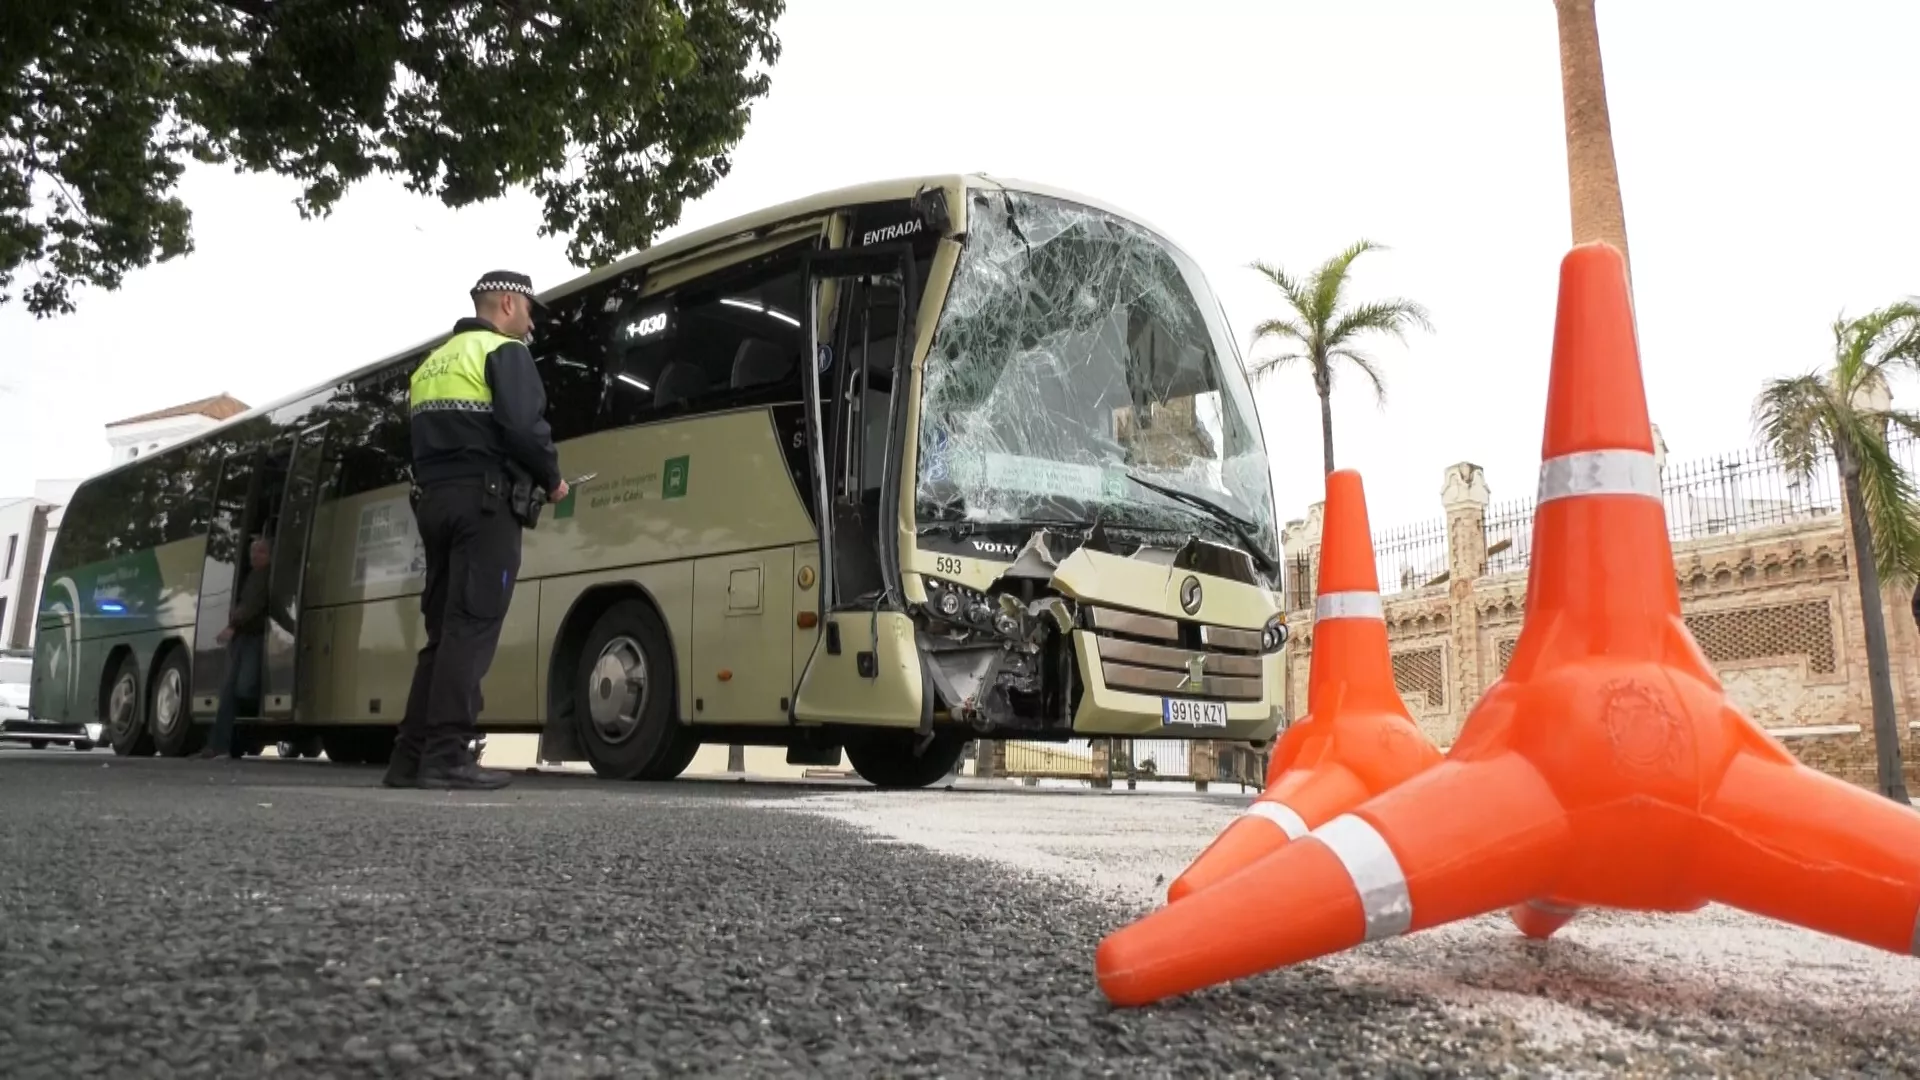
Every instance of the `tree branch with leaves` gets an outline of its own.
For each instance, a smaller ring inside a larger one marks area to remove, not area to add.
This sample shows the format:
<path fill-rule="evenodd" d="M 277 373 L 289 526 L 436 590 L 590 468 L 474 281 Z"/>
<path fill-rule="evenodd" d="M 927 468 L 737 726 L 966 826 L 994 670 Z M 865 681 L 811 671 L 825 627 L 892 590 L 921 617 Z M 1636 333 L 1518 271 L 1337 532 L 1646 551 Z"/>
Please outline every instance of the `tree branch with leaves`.
<path fill-rule="evenodd" d="M 303 217 L 328 215 L 354 183 L 374 174 L 402 176 L 407 187 L 457 209 L 527 187 L 543 202 L 543 235 L 566 234 L 568 259 L 584 267 L 647 246 L 723 176 L 781 50 L 772 29 L 786 0 L 394 0 L 348 5 L 313 0 L 69 0 L 13 5 L 0 46 L 0 305 L 21 297 L 36 316 L 73 312 L 77 288 L 118 289 L 127 273 L 192 251 L 191 212 L 175 192 L 188 160 L 292 177 L 304 185 L 295 206 Z"/>

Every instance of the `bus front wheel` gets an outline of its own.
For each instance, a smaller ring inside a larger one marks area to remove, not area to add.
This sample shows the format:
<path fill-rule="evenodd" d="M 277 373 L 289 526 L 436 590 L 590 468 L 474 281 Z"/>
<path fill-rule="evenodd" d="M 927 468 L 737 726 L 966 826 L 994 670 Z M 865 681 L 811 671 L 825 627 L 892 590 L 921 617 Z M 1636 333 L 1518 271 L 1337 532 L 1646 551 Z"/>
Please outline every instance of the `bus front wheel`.
<path fill-rule="evenodd" d="M 599 776 L 612 779 L 652 779 L 684 749 L 675 714 L 677 688 L 667 632 L 655 610 L 644 601 L 630 599 L 617 602 L 597 619 L 581 650 L 575 676 L 574 699 L 578 737 L 590 765 Z"/>
<path fill-rule="evenodd" d="M 966 745 L 966 739 L 953 731 L 939 731 L 921 752 L 916 753 L 922 736 L 915 732 L 884 732 L 849 741 L 846 746 L 847 757 L 856 773 L 878 788 L 922 788 L 941 780 L 953 771 Z"/>

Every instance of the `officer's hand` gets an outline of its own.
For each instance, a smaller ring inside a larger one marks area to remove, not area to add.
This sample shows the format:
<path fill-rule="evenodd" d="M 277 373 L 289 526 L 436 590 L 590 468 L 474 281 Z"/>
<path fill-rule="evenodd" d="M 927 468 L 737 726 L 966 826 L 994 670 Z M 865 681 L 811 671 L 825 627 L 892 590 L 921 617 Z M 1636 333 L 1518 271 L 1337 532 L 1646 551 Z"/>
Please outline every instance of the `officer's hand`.
<path fill-rule="evenodd" d="M 562 500 L 566 497 L 569 491 L 569 485 L 563 478 L 549 496 L 549 500 L 555 502 Z"/>

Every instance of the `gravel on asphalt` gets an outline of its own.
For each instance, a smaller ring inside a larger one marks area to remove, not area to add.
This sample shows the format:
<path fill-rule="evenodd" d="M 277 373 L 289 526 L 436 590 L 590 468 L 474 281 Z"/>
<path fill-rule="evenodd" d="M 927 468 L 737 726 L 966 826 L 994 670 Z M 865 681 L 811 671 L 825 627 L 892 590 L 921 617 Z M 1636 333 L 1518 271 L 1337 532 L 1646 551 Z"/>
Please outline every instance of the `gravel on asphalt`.
<path fill-rule="evenodd" d="M 808 788 L 721 784 L 622 785 L 569 776 L 524 777 L 500 793 L 393 792 L 376 787 L 377 771 L 310 762 L 182 762 L 49 754 L 0 756 L 0 1077 L 138 1077 L 1165 1076 L 1729 1075 L 1890 1075 L 1920 1071 L 1920 1039 L 1853 1021 L 1858 1002 L 1839 1002 L 1788 1027 L 1692 1029 L 1691 1003 L 1637 1044 L 1588 1037 L 1545 1048 L 1500 1014 L 1465 1015 L 1432 994 L 1309 965 L 1145 1009 L 1113 1010 L 1099 995 L 1090 967 L 1098 939 L 1133 913 L 1114 897 L 1047 873 L 900 843 L 804 810 L 820 797 Z M 832 795 L 884 814 L 948 802 L 946 813 L 995 821 L 990 795 L 854 791 Z"/>

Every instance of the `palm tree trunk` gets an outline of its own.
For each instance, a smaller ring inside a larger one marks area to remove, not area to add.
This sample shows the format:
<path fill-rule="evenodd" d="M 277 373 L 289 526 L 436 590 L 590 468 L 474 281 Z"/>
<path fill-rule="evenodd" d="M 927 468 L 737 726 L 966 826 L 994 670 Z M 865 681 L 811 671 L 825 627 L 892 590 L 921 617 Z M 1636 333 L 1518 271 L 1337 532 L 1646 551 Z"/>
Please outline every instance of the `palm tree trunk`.
<path fill-rule="evenodd" d="M 1889 649 L 1879 586 L 1878 569 L 1872 552 L 1872 538 L 1859 478 L 1859 468 L 1844 443 L 1835 446 L 1844 483 L 1864 627 L 1877 762 L 1877 778 L 1882 794 L 1904 805 L 1910 800 L 1904 783 L 1897 719 L 1890 674 Z"/>
<path fill-rule="evenodd" d="M 1631 276 L 1622 199 L 1611 131 L 1594 0 L 1554 0 L 1557 16 L 1562 69 L 1563 100 L 1573 244 L 1602 240 L 1620 249 Z"/>
<path fill-rule="evenodd" d="M 1335 469 L 1330 396 L 1330 380 L 1322 378 L 1316 375 L 1315 382 L 1320 404 L 1323 438 L 1323 459 L 1325 471 L 1328 475 Z"/>

